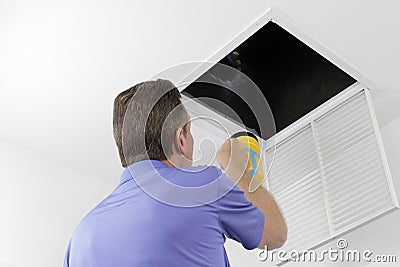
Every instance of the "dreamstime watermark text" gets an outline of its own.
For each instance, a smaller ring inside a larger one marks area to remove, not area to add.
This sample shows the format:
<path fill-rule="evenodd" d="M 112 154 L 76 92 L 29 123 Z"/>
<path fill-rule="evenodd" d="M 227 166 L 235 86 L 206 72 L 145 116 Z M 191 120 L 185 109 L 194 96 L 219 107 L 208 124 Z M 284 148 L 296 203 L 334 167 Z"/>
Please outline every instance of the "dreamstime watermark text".
<path fill-rule="evenodd" d="M 258 252 L 258 260 L 265 262 L 267 261 L 272 262 L 276 261 L 281 262 L 293 261 L 294 262 L 322 262 L 326 261 L 339 262 L 365 262 L 369 263 L 373 262 L 378 263 L 397 263 L 397 255 L 379 255 L 375 254 L 370 250 L 356 250 L 348 249 L 348 242 L 344 239 L 339 239 L 334 248 L 330 247 L 321 251 L 309 250 L 292 250 L 288 251 L 282 250 L 278 250 L 268 251 L 268 248 L 266 247 Z"/>

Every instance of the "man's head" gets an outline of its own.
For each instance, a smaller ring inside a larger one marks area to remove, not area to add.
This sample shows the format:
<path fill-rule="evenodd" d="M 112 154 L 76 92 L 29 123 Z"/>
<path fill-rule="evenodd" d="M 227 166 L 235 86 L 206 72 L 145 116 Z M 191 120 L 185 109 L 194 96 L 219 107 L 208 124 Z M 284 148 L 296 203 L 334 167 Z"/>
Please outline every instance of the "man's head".
<path fill-rule="evenodd" d="M 122 166 L 126 167 L 135 162 L 146 159 L 154 159 L 163 161 L 167 161 L 173 165 L 179 167 L 191 165 L 193 149 L 193 138 L 190 132 L 190 117 L 181 102 L 181 94 L 171 81 L 158 79 L 159 80 L 140 83 L 120 93 L 114 100 L 113 127 L 114 138 L 118 148 Z"/>

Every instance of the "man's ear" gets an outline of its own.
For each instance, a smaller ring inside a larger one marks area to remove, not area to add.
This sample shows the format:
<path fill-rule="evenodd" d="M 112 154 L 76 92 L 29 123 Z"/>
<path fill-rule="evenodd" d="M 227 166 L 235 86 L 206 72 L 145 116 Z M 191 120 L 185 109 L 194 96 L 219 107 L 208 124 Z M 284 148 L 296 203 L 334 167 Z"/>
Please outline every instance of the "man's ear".
<path fill-rule="evenodd" d="M 184 132 L 183 128 L 178 128 L 175 132 L 173 146 L 174 149 L 175 147 L 176 152 L 180 154 L 183 154 L 183 148 L 185 140 L 184 139 Z"/>

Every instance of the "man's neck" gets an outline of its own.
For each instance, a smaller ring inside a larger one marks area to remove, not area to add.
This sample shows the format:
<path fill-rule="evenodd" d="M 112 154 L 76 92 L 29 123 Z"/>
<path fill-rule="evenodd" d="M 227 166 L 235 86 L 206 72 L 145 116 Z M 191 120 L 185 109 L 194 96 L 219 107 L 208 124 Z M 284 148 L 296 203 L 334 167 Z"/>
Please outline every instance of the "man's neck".
<path fill-rule="evenodd" d="M 161 162 L 162 162 L 167 165 L 167 166 L 171 168 L 175 168 L 175 167 L 170 161 L 166 160 L 162 160 Z"/>

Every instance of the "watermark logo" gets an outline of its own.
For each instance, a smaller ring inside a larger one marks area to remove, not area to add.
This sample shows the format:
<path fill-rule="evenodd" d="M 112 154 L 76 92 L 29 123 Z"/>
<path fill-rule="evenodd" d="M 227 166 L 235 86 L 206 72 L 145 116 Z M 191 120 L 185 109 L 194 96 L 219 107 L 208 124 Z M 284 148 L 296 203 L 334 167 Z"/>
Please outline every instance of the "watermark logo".
<path fill-rule="evenodd" d="M 261 136 L 270 136 L 274 148 L 275 123 L 273 115 L 269 105 L 262 92 L 250 78 L 238 70 L 223 64 L 207 62 L 194 62 L 171 67 L 156 75 L 151 80 L 164 77 L 182 77 L 186 73 L 191 73 L 199 69 L 209 70 L 194 81 L 184 82 L 175 84 L 155 81 L 140 85 L 127 106 L 122 128 L 122 144 L 124 157 L 129 162 L 134 162 L 146 159 L 150 159 L 147 152 L 149 144 L 156 141 L 145 140 L 149 131 L 155 131 L 151 124 L 153 119 L 150 115 L 161 98 L 177 88 L 183 88 L 189 84 L 197 83 L 220 87 L 231 92 L 243 101 L 251 110 L 259 126 Z M 172 206 L 187 207 L 201 206 L 212 202 L 222 197 L 232 189 L 238 181 L 231 182 L 223 172 L 219 178 L 205 185 L 193 187 L 185 187 L 169 182 L 156 171 L 153 171 L 151 179 L 146 175 L 136 175 L 133 166 L 127 166 L 137 185 L 150 196 L 159 201 Z M 172 130 L 182 127 L 189 122 L 204 121 L 217 125 L 226 134 L 225 139 L 229 139 L 234 133 L 228 131 L 223 122 L 204 116 L 189 117 L 185 121 L 181 121 L 184 116 L 185 105 L 190 105 L 191 99 L 186 102 L 182 103 L 170 111 L 162 126 L 161 135 L 162 148 L 167 158 L 173 136 Z M 208 103 L 212 102 L 227 113 L 240 125 L 241 129 L 247 129 L 240 119 L 240 115 L 225 103 L 216 99 L 201 97 L 202 101 Z M 255 191 L 263 182 L 252 180 L 249 188 L 249 192 Z M 180 168 L 185 172 L 200 172 L 205 168 Z M 196 159 L 189 159 L 195 165 L 203 160 Z M 216 148 L 215 141 L 211 137 L 206 141 L 213 143 Z M 268 170 L 264 175 L 264 181 L 272 165 L 272 161 Z M 174 165 L 174 161 L 168 157 L 169 162 Z M 210 154 L 209 150 L 202 154 Z M 209 158 L 214 160 L 215 156 Z"/>
<path fill-rule="evenodd" d="M 329 247 L 320 251 L 310 250 L 292 250 L 288 251 L 282 250 L 277 250 L 269 251 L 267 247 L 266 247 L 258 252 L 258 260 L 265 262 L 273 262 L 277 261 L 280 264 L 291 261 L 294 262 L 323 262 L 327 261 L 336 262 L 345 262 L 388 263 L 397 263 L 397 255 L 379 255 L 370 250 L 360 250 L 348 249 L 349 243 L 344 239 L 342 238 L 337 240 L 336 247 Z"/>
<path fill-rule="evenodd" d="M 337 242 L 337 247 L 340 249 L 344 249 L 348 247 L 348 242 L 344 239 L 339 239 Z"/>

